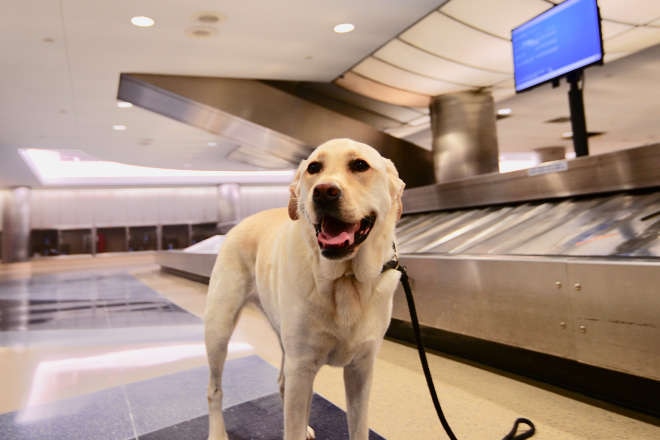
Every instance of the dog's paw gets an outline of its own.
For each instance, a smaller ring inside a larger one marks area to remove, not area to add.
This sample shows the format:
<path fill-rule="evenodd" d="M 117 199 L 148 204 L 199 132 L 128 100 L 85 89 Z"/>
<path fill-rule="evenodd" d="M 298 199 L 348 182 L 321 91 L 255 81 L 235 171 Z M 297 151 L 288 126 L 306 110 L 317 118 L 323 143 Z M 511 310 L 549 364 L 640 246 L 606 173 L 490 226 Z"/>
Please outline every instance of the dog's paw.
<path fill-rule="evenodd" d="M 315 438 L 315 431 L 309 426 L 307 426 L 306 436 L 306 440 L 314 440 Z"/>

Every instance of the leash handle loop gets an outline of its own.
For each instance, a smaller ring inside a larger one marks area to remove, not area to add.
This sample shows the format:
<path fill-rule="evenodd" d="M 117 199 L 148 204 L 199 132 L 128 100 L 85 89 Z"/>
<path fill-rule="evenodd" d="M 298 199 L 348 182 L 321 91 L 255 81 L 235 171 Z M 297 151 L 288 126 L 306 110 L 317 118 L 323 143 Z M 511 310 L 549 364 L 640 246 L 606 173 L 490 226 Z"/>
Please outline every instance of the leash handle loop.
<path fill-rule="evenodd" d="M 524 418 L 518 418 L 515 422 L 512 430 L 501 440 L 522 440 L 527 439 L 531 437 L 535 434 L 535 426 L 531 420 Z M 517 435 L 516 434 L 521 423 L 529 426 L 528 430 Z"/>

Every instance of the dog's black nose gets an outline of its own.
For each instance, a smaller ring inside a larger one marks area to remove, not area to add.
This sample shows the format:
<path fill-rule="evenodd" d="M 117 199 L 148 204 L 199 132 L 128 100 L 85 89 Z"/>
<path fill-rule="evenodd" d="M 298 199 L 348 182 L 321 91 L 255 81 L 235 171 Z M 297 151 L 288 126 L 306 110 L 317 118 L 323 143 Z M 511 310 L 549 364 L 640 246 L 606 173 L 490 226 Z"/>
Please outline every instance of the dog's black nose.
<path fill-rule="evenodd" d="M 338 186 L 332 183 L 328 183 L 326 184 L 319 184 L 314 187 L 313 194 L 313 199 L 315 203 L 320 204 L 325 204 L 337 201 L 342 195 L 341 190 Z"/>

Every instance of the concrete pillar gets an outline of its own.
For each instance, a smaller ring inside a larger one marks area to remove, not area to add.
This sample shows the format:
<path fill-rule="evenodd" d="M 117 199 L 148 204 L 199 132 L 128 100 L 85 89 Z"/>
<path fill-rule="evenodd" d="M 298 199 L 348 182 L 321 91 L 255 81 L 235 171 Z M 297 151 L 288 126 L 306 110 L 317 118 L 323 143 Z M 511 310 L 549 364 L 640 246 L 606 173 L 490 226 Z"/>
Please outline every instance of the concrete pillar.
<path fill-rule="evenodd" d="M 533 151 L 536 153 L 540 163 L 552 161 L 565 159 L 566 149 L 564 146 L 550 146 L 546 147 L 535 148 Z"/>
<path fill-rule="evenodd" d="M 31 189 L 28 187 L 15 187 L 9 189 L 6 193 L 3 202 L 4 204 L 2 220 L 3 224 L 2 257 L 2 261 L 7 263 L 14 262 L 27 261 L 30 257 L 30 201 Z"/>
<path fill-rule="evenodd" d="M 240 184 L 222 184 L 218 186 L 218 228 L 221 233 L 225 233 L 240 221 Z"/>
<path fill-rule="evenodd" d="M 499 171 L 499 157 L 496 132 L 494 102 L 490 92 L 477 92 L 467 91 L 436 96 L 432 100 L 430 107 L 432 135 L 432 145 L 436 182 L 443 182 L 465 178 L 487 173 Z"/>

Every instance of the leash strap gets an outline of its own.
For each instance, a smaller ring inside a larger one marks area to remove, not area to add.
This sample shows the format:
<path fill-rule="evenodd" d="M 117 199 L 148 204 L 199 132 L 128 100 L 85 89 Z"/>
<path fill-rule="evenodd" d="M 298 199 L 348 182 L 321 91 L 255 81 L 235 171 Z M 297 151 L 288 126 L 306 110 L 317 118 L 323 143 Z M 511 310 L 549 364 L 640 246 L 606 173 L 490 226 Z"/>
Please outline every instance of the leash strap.
<path fill-rule="evenodd" d="M 457 438 L 451 429 L 442 409 L 437 395 L 428 363 L 424 347 L 422 341 L 420 328 L 413 296 L 409 281 L 408 275 L 405 267 L 399 264 L 395 249 L 395 257 L 383 266 L 383 271 L 390 269 L 398 270 L 401 274 L 400 281 L 404 290 L 410 313 L 413 330 L 420 359 L 426 380 L 436 412 L 447 435 L 452 440 L 457 440 Z M 512 429 L 502 440 L 523 440 L 532 437 L 535 433 L 535 426 L 531 421 L 525 418 L 517 418 Z M 517 434 L 520 425 L 527 425 L 529 429 L 519 434 Z"/>

